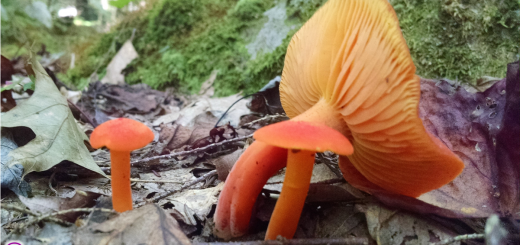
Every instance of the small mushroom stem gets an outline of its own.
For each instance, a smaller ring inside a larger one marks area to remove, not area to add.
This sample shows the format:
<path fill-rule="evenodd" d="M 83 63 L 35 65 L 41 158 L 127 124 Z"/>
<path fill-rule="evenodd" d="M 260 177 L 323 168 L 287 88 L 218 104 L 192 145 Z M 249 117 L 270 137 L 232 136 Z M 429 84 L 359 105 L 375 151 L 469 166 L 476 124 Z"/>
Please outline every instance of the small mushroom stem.
<path fill-rule="evenodd" d="M 289 149 L 287 163 L 286 173 L 280 196 L 277 202 L 270 221 L 265 238 L 265 240 L 275 240 L 278 235 L 290 239 L 294 236 L 305 201 L 309 189 L 315 157 L 315 151 L 299 150 L 293 150 Z"/>
<path fill-rule="evenodd" d="M 255 141 L 246 150 L 236 162 L 226 180 L 226 183 L 220 195 L 214 218 L 215 222 L 215 226 L 214 233 L 222 238 L 227 239 L 245 234 L 247 232 L 254 204 L 263 187 L 269 178 L 286 165 L 287 155 L 287 149 L 282 148 L 269 145 L 263 142 Z"/>
<path fill-rule="evenodd" d="M 116 151 L 110 150 L 111 158 L 111 174 L 112 196 L 112 201 L 114 210 L 118 212 L 124 212 L 132 209 L 132 196 L 130 182 L 130 152 L 126 151 Z"/>

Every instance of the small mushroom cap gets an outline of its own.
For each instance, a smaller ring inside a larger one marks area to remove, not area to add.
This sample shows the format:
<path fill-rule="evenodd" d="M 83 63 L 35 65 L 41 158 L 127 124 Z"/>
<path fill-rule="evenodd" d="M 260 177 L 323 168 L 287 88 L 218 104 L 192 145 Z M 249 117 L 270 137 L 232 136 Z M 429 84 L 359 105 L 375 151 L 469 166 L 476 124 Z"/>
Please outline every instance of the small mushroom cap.
<path fill-rule="evenodd" d="M 349 155 L 353 153 L 353 147 L 347 138 L 339 132 L 325 125 L 301 121 L 293 121 L 289 120 L 264 127 L 256 131 L 254 134 L 255 139 L 274 146 L 290 149 L 306 150 L 320 152 L 331 151 L 340 155 Z"/>
<path fill-rule="evenodd" d="M 154 134 L 147 126 L 140 122 L 126 118 L 119 118 L 117 119 L 111 120 L 104 123 L 95 128 L 90 138 L 91 145 L 95 148 L 100 148 L 104 146 L 113 151 L 132 151 L 144 147 L 154 139 Z"/>

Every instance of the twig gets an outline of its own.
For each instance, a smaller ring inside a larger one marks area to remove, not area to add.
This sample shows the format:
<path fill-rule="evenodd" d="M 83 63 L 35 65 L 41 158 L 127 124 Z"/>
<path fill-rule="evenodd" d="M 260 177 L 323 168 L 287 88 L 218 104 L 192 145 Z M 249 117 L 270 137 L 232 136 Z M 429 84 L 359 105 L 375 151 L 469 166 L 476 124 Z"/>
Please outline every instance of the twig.
<path fill-rule="evenodd" d="M 230 143 L 246 139 L 252 137 L 252 134 L 244 136 L 226 140 L 216 143 L 211 144 L 204 147 L 202 147 L 186 151 L 177 152 L 167 155 L 163 155 L 137 160 L 131 162 L 131 166 L 134 167 L 138 166 L 140 164 L 155 160 L 162 159 L 170 159 L 174 157 L 192 154 L 194 154 L 205 151 L 214 147 L 221 146 Z M 102 167 L 101 169 L 104 171 L 110 170 L 110 167 Z"/>
<path fill-rule="evenodd" d="M 250 122 L 242 125 L 241 127 L 244 128 L 248 128 L 253 125 L 263 121 L 267 121 L 275 119 L 288 119 L 287 115 L 281 114 L 276 114 L 274 115 L 268 115 L 264 117 Z"/>
<path fill-rule="evenodd" d="M 103 208 L 75 208 L 73 209 L 63 210 L 39 216 L 33 220 L 29 220 L 25 225 L 25 227 L 29 226 L 29 225 L 37 223 L 43 220 L 51 218 L 54 216 L 62 215 L 70 213 L 81 212 L 90 212 L 97 211 L 111 213 L 117 213 L 115 210 Z"/>
<path fill-rule="evenodd" d="M 19 206 L 15 206 L 10 204 L 2 204 L 1 208 L 7 210 L 9 210 L 19 212 L 36 217 L 39 217 L 43 215 L 38 214 L 26 209 Z M 46 217 L 46 220 L 57 223 L 63 225 L 71 225 L 71 223 L 67 222 L 57 218 L 52 217 L 48 216 L 50 217 Z"/>
<path fill-rule="evenodd" d="M 7 210 L 15 211 L 18 212 L 36 217 L 42 216 L 38 214 L 24 208 L 17 206 L 16 206 L 9 204 L 2 204 L 1 208 Z M 9 233 L 5 236 L 2 237 L 1 242 L 3 243 L 11 237 L 17 230 L 21 230 L 26 227 L 27 227 L 27 225 L 23 225 L 14 229 Z M 57 218 L 51 217 L 50 217 L 45 218 L 49 221 L 57 223 L 61 225 L 65 225 L 68 226 L 72 224 L 70 223 Z"/>
<path fill-rule="evenodd" d="M 179 184 L 184 182 L 175 181 L 171 180 L 147 180 L 131 178 L 130 181 L 133 182 L 151 183 L 170 183 Z"/>
<path fill-rule="evenodd" d="M 299 239 L 279 240 L 257 241 L 251 241 L 229 242 L 202 243 L 193 242 L 193 245 L 231 245 L 235 244 L 246 245 L 283 245 L 281 244 L 288 245 L 317 245 L 321 244 L 338 245 L 367 245 L 369 241 L 368 242 L 368 238 L 354 237 L 356 238 L 326 238 L 304 239 Z"/>
<path fill-rule="evenodd" d="M 52 183 L 53 180 L 55 176 L 57 171 L 56 172 L 56 168 L 51 175 L 49 179 L 49 180 L 48 184 L 50 189 L 54 192 L 56 196 L 58 196 L 58 192 L 53 188 Z"/>
<path fill-rule="evenodd" d="M 211 177 L 212 176 L 217 174 L 216 170 L 213 170 L 201 176 L 194 180 L 183 185 L 180 189 L 172 190 L 166 192 L 160 195 L 140 203 L 135 206 L 137 208 L 146 205 L 147 203 L 151 203 L 159 200 L 166 197 L 183 190 L 194 185 L 203 181 Z"/>
<path fill-rule="evenodd" d="M 446 239 L 439 242 L 434 243 L 430 243 L 430 245 L 444 245 L 453 243 L 459 241 L 463 241 L 475 239 L 483 239 L 485 238 L 485 234 L 464 234 L 466 235 L 461 235 Z"/>

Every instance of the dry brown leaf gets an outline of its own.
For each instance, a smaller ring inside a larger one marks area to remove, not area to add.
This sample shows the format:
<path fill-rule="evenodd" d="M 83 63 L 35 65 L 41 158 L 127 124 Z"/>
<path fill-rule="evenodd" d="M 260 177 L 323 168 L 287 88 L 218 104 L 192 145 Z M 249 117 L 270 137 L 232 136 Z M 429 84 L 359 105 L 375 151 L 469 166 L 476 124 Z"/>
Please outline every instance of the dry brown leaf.
<path fill-rule="evenodd" d="M 95 224 L 82 228 L 74 235 L 73 240 L 75 244 L 136 244 L 175 245 L 182 244 L 184 245 L 191 244 L 189 240 L 180 229 L 176 220 L 168 214 L 160 207 L 154 204 L 149 204 L 140 208 L 125 212 L 109 220 L 99 224 Z"/>
<path fill-rule="evenodd" d="M 235 163 L 245 150 L 242 148 L 239 149 L 231 153 L 217 158 L 211 161 L 211 163 L 215 165 L 217 171 L 218 177 L 219 181 L 220 180 L 224 182 Z"/>
<path fill-rule="evenodd" d="M 458 235 L 431 220 L 426 221 L 410 214 L 395 210 L 391 210 L 376 204 L 367 204 L 365 212 L 369 231 L 372 237 L 379 245 L 388 244 L 427 244 L 450 238 L 456 235 Z M 460 242 L 453 242 L 454 245 L 460 244 Z"/>

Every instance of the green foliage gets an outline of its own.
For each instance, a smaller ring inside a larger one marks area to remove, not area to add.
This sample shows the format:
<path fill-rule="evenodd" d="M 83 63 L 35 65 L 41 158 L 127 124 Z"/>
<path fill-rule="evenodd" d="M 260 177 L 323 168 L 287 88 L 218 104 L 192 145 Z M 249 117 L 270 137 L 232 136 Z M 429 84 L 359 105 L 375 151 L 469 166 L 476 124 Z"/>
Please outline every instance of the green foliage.
<path fill-rule="evenodd" d="M 398 15 L 402 29 L 417 68 L 417 74 L 431 78 L 447 78 L 454 79 L 467 83 L 473 83 L 476 79 L 485 75 L 503 77 L 506 71 L 506 64 L 517 60 L 520 40 L 520 8 L 514 0 L 506 0 L 502 1 L 494 0 L 437 0 L 427 1 L 393 0 L 391 2 Z"/>
<path fill-rule="evenodd" d="M 256 91 L 268 81 L 282 72 L 286 49 L 292 36 L 299 28 L 327 0 L 286 0 L 287 25 L 294 27 L 282 44 L 270 53 L 259 54 L 253 61 L 245 46 L 257 35 L 259 29 L 268 19 L 262 14 L 280 2 L 273 0 L 162 0 L 148 12 L 132 19 L 126 20 L 110 33 L 101 38 L 89 50 L 79 66 L 69 73 L 71 80 L 77 83 L 84 83 L 97 66 L 102 67 L 97 73 L 103 73 L 103 69 L 124 41 L 130 37 L 133 29 L 136 29 L 133 43 L 140 56 L 125 69 L 127 83 L 137 83 L 142 82 L 159 89 L 174 85 L 186 92 L 196 92 L 214 69 L 219 71 L 215 85 L 217 95 L 227 95 L 242 90 L 247 93 Z M 465 82 L 471 82 L 484 75 L 499 77 L 504 76 L 506 64 L 517 59 L 520 39 L 520 7 L 515 0 L 391 0 L 400 20 L 401 26 L 417 68 L 417 73 L 424 77 L 436 78 L 444 77 Z M 110 48 L 111 42 L 115 42 L 115 49 Z M 108 59 L 102 59 L 108 51 Z"/>
<path fill-rule="evenodd" d="M 122 8 L 129 4 L 132 0 L 111 0 L 107 3 L 109 3 L 109 5 L 119 8 Z"/>
<path fill-rule="evenodd" d="M 309 19 L 319 7 L 321 7 L 328 0 L 291 0 L 289 1 L 288 10 L 288 16 L 290 16 L 297 15 L 302 22 L 303 23 Z"/>
<path fill-rule="evenodd" d="M 107 53 L 115 53 L 115 48 L 112 48 L 112 43 L 116 37 L 114 32 L 100 36 L 102 37 L 98 39 L 95 39 L 94 44 L 88 47 L 84 52 L 86 55 L 78 57 L 79 62 L 75 68 L 71 69 L 67 72 L 67 77 L 59 77 L 66 82 L 70 82 L 75 85 L 78 89 L 82 89 L 89 84 L 89 78 L 91 74 L 100 68 L 103 69 L 108 65 L 110 59 Z"/>
<path fill-rule="evenodd" d="M 217 94 L 223 95 L 234 93 L 238 90 L 251 90 L 245 86 L 243 75 L 250 58 L 245 47 L 246 43 L 243 37 L 243 33 L 248 31 L 249 27 L 256 22 L 262 23 L 264 12 L 273 5 L 273 1 L 253 0 L 242 0 L 237 3 L 233 1 L 211 1 L 199 1 L 201 15 L 204 14 L 205 18 L 199 22 L 194 22 L 188 29 L 186 23 L 182 25 L 183 29 L 176 27 L 169 38 L 164 38 L 168 35 L 163 36 L 156 41 L 151 41 L 162 47 L 159 51 L 132 63 L 129 67 L 129 73 L 126 78 L 129 83 L 144 82 L 155 88 L 160 88 L 173 85 L 179 86 L 183 91 L 197 92 L 201 84 L 207 79 L 213 70 L 219 70 L 218 77 L 216 82 Z M 144 39 L 150 39 L 158 37 L 149 30 Z M 157 23 L 154 25 L 162 25 L 166 23 L 153 20 L 158 17 L 150 17 L 150 23 Z M 151 51 L 151 48 L 141 48 L 141 50 Z M 153 27 L 159 30 L 167 27 Z M 170 49 L 170 45 L 175 45 L 175 49 Z M 168 0 L 174 2 L 180 0 Z M 177 17 L 185 20 L 182 16 Z"/>
<path fill-rule="evenodd" d="M 148 41 L 153 41 L 162 44 L 168 41 L 171 36 L 185 34 L 191 30 L 196 22 L 200 20 L 201 16 L 202 3 L 198 0 L 166 0 L 161 2 L 159 6 L 155 7 L 151 12 L 149 16 L 148 28 L 146 29 L 146 33 L 144 39 Z"/>

